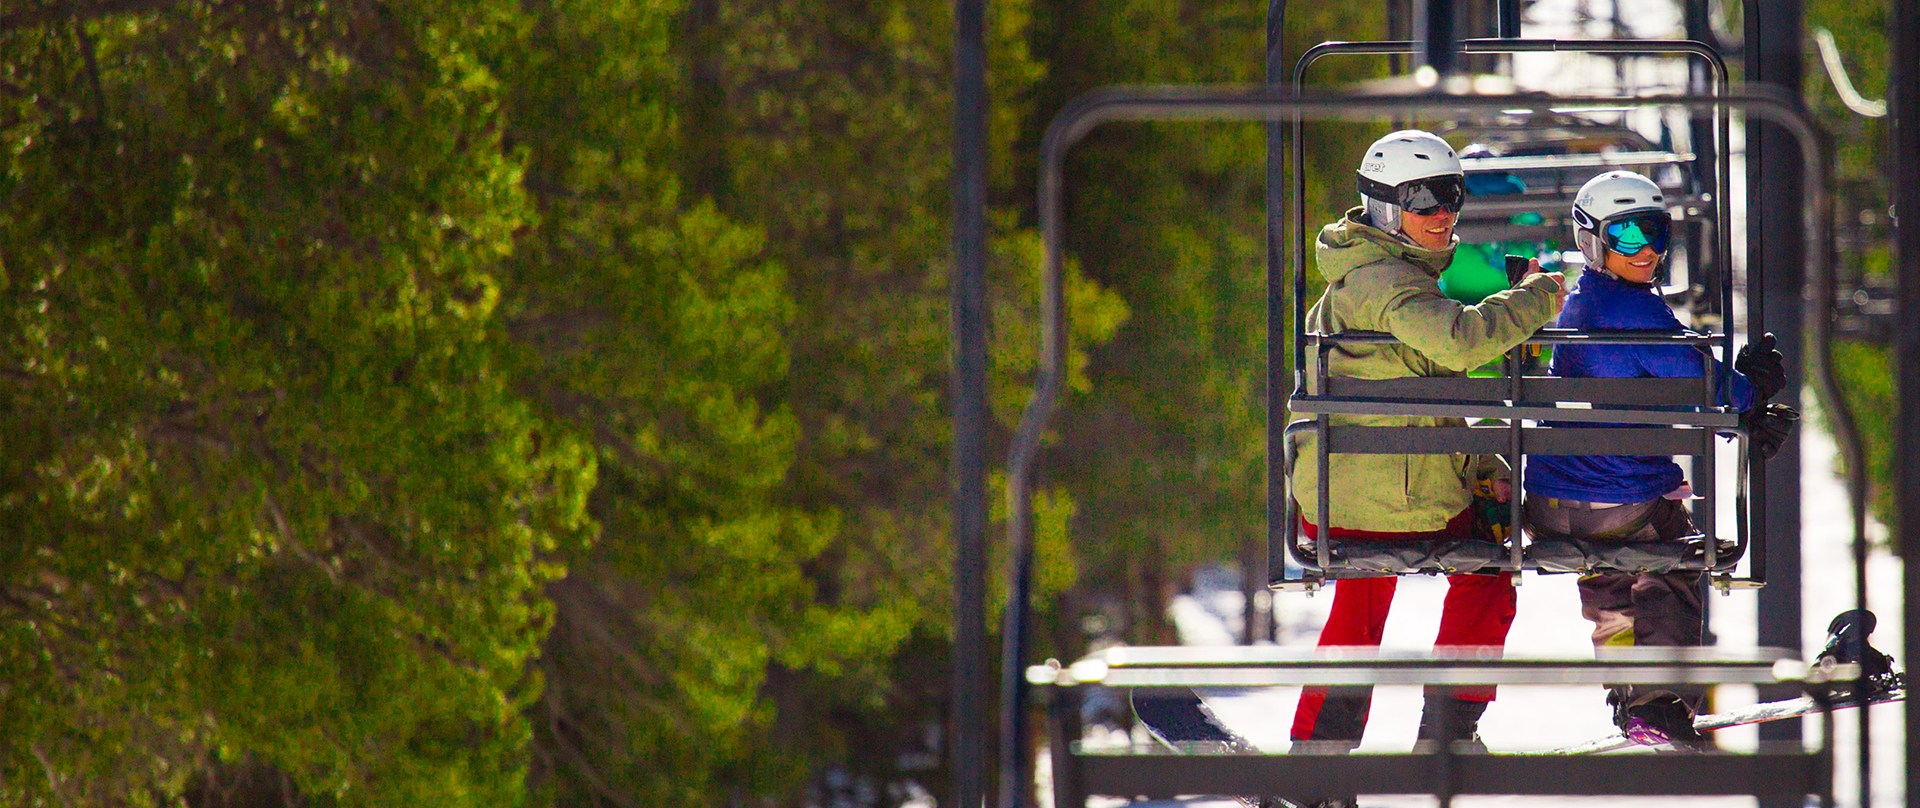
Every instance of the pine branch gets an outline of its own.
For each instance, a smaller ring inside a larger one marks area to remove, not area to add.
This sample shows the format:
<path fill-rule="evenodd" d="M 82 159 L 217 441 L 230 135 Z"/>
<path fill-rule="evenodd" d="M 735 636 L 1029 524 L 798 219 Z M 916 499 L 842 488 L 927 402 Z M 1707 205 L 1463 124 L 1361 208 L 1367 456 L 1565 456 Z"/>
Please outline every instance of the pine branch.
<path fill-rule="evenodd" d="M 0 34 L 26 28 L 39 27 L 74 20 L 87 20 L 109 16 L 159 10 L 180 4 L 183 0 L 106 0 L 87 4 L 66 3 L 40 8 L 18 11 L 0 16 Z"/>

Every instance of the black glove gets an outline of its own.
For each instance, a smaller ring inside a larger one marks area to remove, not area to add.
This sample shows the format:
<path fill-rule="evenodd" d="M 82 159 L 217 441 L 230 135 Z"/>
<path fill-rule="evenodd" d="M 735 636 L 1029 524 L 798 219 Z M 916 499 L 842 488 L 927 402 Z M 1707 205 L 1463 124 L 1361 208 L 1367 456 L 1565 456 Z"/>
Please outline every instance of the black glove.
<path fill-rule="evenodd" d="M 1776 338 L 1772 332 L 1766 332 L 1759 338 L 1739 348 L 1732 367 L 1747 378 L 1755 390 L 1755 408 L 1759 407 L 1786 386 L 1783 355 L 1775 348 Z"/>
<path fill-rule="evenodd" d="M 1748 433 L 1750 454 L 1755 459 L 1762 461 L 1772 458 L 1784 444 L 1792 432 L 1800 416 L 1797 410 L 1784 404 L 1776 403 L 1758 404 L 1742 414 L 1741 420 Z"/>

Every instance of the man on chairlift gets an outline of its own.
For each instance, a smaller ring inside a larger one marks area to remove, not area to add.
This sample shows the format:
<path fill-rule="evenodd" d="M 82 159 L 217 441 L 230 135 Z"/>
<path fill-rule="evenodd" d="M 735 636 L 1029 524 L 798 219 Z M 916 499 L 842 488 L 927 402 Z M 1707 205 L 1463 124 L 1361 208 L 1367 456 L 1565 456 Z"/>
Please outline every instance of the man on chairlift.
<path fill-rule="evenodd" d="M 1398 344 L 1337 345 L 1328 356 L 1328 375 L 1374 379 L 1461 375 L 1507 352 L 1554 318 L 1563 296 L 1561 274 L 1541 272 L 1536 260 L 1516 286 L 1471 305 L 1444 296 L 1436 279 L 1451 263 L 1458 240 L 1453 231 L 1466 191 L 1460 160 L 1447 142 L 1425 131 L 1409 130 L 1390 133 L 1367 148 L 1357 174 L 1362 203 L 1320 231 L 1316 247 L 1317 266 L 1328 286 L 1307 315 L 1307 329 L 1319 333 L 1368 330 L 1390 333 Z M 1473 530 L 1473 485 L 1508 475 L 1496 456 L 1335 454 L 1330 459 L 1331 537 L 1381 541 L 1467 538 Z M 1451 575 L 1435 646 L 1502 648 L 1516 611 L 1511 573 Z M 1300 699 L 1291 731 L 1295 751 L 1348 752 L 1360 743 L 1370 705 L 1371 687 L 1309 688 Z M 1336 579 L 1331 613 L 1318 641 L 1320 646 L 1378 646 L 1398 579 L 1390 577 Z M 1446 725 L 1452 738 L 1478 745 L 1477 722 L 1494 694 L 1492 687 L 1451 691 L 1428 692 L 1419 735 L 1431 744 Z M 1300 501 L 1317 499 L 1299 492 L 1318 491 L 1316 447 L 1311 438 L 1303 442 L 1289 477 Z M 1465 426 L 1459 418 L 1333 415 L 1333 423 L 1373 426 Z M 1305 536 L 1316 538 L 1318 513 L 1302 508 Z"/>
<path fill-rule="evenodd" d="M 1680 331 L 1683 327 L 1660 294 L 1657 283 L 1668 246 L 1670 223 L 1661 189 L 1647 178 L 1629 171 L 1612 171 L 1593 178 L 1580 189 L 1572 209 L 1575 242 L 1587 266 L 1566 298 L 1557 326 L 1588 330 L 1652 329 Z M 1681 541 L 1697 533 L 1684 504 L 1693 494 L 1673 458 L 1650 456 L 1531 456 L 1526 464 L 1525 521 L 1536 540 L 1544 538 L 1611 541 Z M 1596 646 L 1696 646 L 1703 643 L 1703 571 L 1586 574 L 1578 583 L 1583 615 L 1596 625 L 1592 637 Z M 1721 395 L 1721 403 L 1741 408 L 1755 457 L 1769 458 L 1785 441 L 1799 415 L 1791 407 L 1766 401 L 1785 386 L 1783 359 L 1770 332 L 1740 349 Z M 1556 348 L 1548 373 L 1564 377 L 1628 377 L 1699 378 L 1704 368 L 1697 347 L 1673 345 L 1567 345 Z M 1608 692 L 1616 723 L 1630 738 L 1698 750 L 1707 744 L 1691 723 L 1705 689 L 1616 686 Z"/>

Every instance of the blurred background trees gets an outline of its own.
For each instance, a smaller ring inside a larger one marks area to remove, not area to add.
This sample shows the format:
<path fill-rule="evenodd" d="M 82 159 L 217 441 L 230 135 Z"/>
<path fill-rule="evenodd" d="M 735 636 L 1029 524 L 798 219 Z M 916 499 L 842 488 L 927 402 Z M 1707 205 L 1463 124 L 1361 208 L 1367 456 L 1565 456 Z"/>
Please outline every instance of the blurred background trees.
<path fill-rule="evenodd" d="M 666 0 L 23 0 L 0 8 L 0 526 L 0 801 L 25 805 L 709 805 L 886 804 L 943 794 L 951 551 L 946 528 L 949 4 L 943 0 Z M 1106 126 L 1073 153 L 1067 189 L 1075 350 L 1069 408 L 1049 446 L 1041 531 L 1042 654 L 1075 656 L 1095 634 L 1147 643 L 1170 639 L 1160 606 L 1196 565 L 1232 558 L 1264 522 L 1264 137 L 1258 125 Z M 1103 83 L 1259 81 L 1265 37 L 1261 4 L 995 0 L 991 17 L 994 457 L 1024 406 L 1037 338 L 1033 177 L 1039 134 L 1063 101 Z M 1868 96 L 1884 92 L 1878 10 L 1814 2 L 1809 22 L 1832 26 Z M 1293 4 L 1286 48 L 1382 35 L 1383 8 Z M 1349 154 L 1322 136 L 1309 154 L 1309 211 L 1336 212 L 1349 197 Z M 1370 77 L 1381 66 L 1365 59 L 1317 69 L 1324 83 Z M 1842 154 L 1845 169 L 1871 176 L 1872 145 Z"/>
<path fill-rule="evenodd" d="M 1892 154 L 1888 146 L 1889 125 L 1886 119 L 1863 116 L 1844 105 L 1815 45 L 1809 42 L 1805 54 L 1807 76 L 1804 89 L 1809 107 L 1833 138 L 1837 192 L 1835 210 L 1840 257 L 1838 273 L 1843 300 L 1831 302 L 1839 315 L 1834 368 L 1857 419 L 1867 452 L 1871 513 L 1885 525 L 1892 522 L 1891 458 L 1892 430 L 1896 412 L 1891 370 L 1891 351 L 1885 324 L 1890 321 L 1893 282 L 1890 251 Z M 1844 73 L 1864 98 L 1885 101 L 1888 87 L 1888 46 L 1886 35 L 1891 6 L 1883 3 L 1848 3 L 1831 0 L 1810 0 L 1806 6 L 1808 31 L 1818 27 L 1830 30 Z"/>

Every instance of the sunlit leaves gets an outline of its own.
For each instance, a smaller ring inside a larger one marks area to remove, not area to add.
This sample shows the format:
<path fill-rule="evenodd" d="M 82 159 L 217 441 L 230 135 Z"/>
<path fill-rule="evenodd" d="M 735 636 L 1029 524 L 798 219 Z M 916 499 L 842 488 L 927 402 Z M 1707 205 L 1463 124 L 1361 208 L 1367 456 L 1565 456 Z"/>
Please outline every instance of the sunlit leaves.
<path fill-rule="evenodd" d="M 7 31 L 3 72 L 13 89 L 3 120 L 9 205 L 0 218 L 0 251 L 13 279 L 1 293 L 6 447 L 0 517 L 8 528 L 6 668 L 0 765 L 15 796 L 86 803 L 160 801 L 237 768 L 266 766 L 307 796 L 370 805 L 505 805 L 521 799 L 526 753 L 527 670 L 549 617 L 539 589 L 559 573 L 550 555 L 589 536 L 584 507 L 595 464 L 573 437 L 548 429 L 512 388 L 496 353 L 501 286 L 493 268 L 529 219 L 517 165 L 501 145 L 496 81 L 475 55 L 511 34 L 514 4 L 196 3 Z"/>

